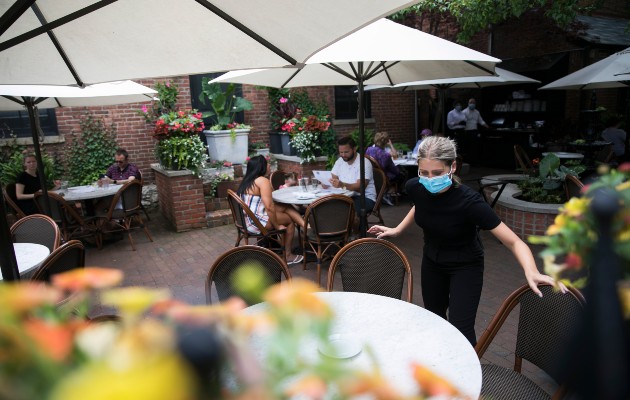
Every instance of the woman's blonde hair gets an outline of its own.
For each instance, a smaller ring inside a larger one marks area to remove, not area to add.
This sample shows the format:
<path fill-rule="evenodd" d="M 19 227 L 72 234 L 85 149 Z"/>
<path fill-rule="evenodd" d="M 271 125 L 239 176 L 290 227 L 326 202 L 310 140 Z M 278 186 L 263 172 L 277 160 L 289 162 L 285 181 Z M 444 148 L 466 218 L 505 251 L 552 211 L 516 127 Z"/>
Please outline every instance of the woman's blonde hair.
<path fill-rule="evenodd" d="M 388 142 L 389 140 L 389 134 L 386 132 L 377 132 L 374 137 L 374 144 L 383 149 Z"/>
<path fill-rule="evenodd" d="M 456 162 L 457 160 L 457 147 L 455 141 L 447 137 L 433 136 L 428 136 L 421 143 L 418 150 L 418 157 L 419 161 L 423 159 L 429 159 L 442 161 L 447 167 L 451 167 L 455 163 L 455 169 L 457 166 Z M 461 183 L 459 179 L 454 176 L 454 180 L 457 184 Z"/>

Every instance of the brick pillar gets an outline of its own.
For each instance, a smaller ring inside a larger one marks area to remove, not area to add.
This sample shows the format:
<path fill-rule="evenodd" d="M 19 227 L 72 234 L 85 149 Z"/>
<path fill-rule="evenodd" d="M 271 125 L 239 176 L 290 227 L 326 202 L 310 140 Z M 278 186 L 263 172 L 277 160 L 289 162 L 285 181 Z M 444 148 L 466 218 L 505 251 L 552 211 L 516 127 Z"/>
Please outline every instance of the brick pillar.
<path fill-rule="evenodd" d="M 164 170 L 157 164 L 152 164 L 151 167 L 155 174 L 156 184 L 158 192 L 159 206 L 162 213 L 171 223 L 175 230 L 179 232 L 207 227 L 203 185 L 202 180 L 193 175 L 192 172 L 186 170 L 180 171 Z"/>

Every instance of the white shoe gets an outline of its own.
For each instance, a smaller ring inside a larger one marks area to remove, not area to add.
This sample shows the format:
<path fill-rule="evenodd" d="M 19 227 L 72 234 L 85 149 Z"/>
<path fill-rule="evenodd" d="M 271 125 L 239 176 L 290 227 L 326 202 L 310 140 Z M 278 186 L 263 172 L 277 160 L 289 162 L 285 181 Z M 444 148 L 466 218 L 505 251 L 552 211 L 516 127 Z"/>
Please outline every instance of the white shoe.
<path fill-rule="evenodd" d="M 392 206 L 394 205 L 390 198 L 389 194 L 385 194 L 382 199 L 383 203 L 388 204 L 386 205 Z"/>

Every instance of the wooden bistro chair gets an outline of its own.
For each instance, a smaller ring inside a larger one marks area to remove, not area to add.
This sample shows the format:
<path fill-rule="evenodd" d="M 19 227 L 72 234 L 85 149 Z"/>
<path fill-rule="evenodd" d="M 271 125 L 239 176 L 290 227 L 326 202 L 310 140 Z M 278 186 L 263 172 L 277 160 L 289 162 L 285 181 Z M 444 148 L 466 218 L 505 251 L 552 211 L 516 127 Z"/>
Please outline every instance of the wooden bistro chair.
<path fill-rule="evenodd" d="M 316 255 L 317 269 L 317 282 L 321 286 L 321 264 L 325 256 L 330 256 L 340 249 L 347 243 L 352 227 L 355 213 L 353 200 L 349 197 L 336 194 L 320 198 L 312 202 L 307 208 L 304 216 L 305 222 L 305 228 L 302 233 L 302 245 L 304 252 L 303 269 L 306 270 L 307 259 L 306 255 L 307 251 Z"/>
<path fill-rule="evenodd" d="M 116 193 L 113 197 L 109 207 L 106 212 L 97 214 L 97 216 L 100 220 L 99 225 L 102 233 L 122 232 L 126 232 L 133 250 L 136 250 L 134 242 L 131 234 L 131 230 L 141 228 L 150 241 L 153 242 L 151 235 L 141 216 L 142 183 L 137 180 L 133 180 L 124 184 Z M 137 224 L 135 227 L 134 222 Z"/>
<path fill-rule="evenodd" d="M 77 240 L 72 240 L 66 243 L 65 243 L 54 251 L 43 261 L 41 265 L 36 271 L 31 278 L 30 280 L 50 282 L 52 275 L 78 268 L 83 268 L 85 265 L 85 252 L 83 244 Z"/>
<path fill-rule="evenodd" d="M 102 235 L 99 226 L 97 217 L 93 216 L 82 216 L 78 211 L 74 204 L 67 201 L 60 195 L 54 192 L 48 192 L 49 203 L 52 217 L 60 228 L 62 239 L 65 242 L 74 239 L 93 238 L 95 243 L 99 249 L 102 247 Z M 43 207 L 44 196 L 40 193 L 35 193 L 35 202 L 41 211 Z"/>
<path fill-rule="evenodd" d="M 384 171 L 378 167 L 373 170 L 373 176 L 375 188 L 377 194 L 375 204 L 372 210 L 366 212 L 366 218 L 373 216 L 377 218 L 380 225 L 384 225 L 384 221 L 381 212 L 381 208 L 382 200 L 389 187 L 388 180 Z M 367 225 L 370 225 L 369 221 Z"/>
<path fill-rule="evenodd" d="M 234 247 L 238 247 L 244 238 L 245 244 L 249 244 L 249 238 L 256 238 L 255 244 L 259 246 L 270 248 L 274 251 L 282 255 L 283 260 L 286 257 L 283 244 L 282 235 L 286 233 L 286 229 L 270 229 L 263 226 L 258 219 L 244 201 L 240 198 L 238 194 L 229 188 L 227 191 L 227 198 L 237 231 L 237 239 Z M 250 232 L 247 228 L 246 218 L 250 219 L 259 231 L 259 233 Z"/>
<path fill-rule="evenodd" d="M 3 191 L 3 198 L 9 209 L 6 211 L 13 215 L 16 221 L 26 216 L 26 215 L 21 209 L 18 205 L 17 202 L 15 185 L 15 183 L 7 184 Z"/>
<path fill-rule="evenodd" d="M 585 301 L 583 296 L 575 288 L 569 288 L 569 293 L 563 294 L 548 285 L 538 285 L 543 295 L 541 299 L 525 284 L 515 291 L 505 300 L 474 348 L 481 359 L 512 310 L 519 304 L 519 319 L 517 332 L 514 368 L 508 369 L 492 364 L 482 364 L 482 381 L 481 398 L 492 399 L 552 399 L 550 395 L 529 379 L 521 374 L 522 360 L 525 359 L 544 371 L 558 383 L 560 377 L 558 369 L 571 336 L 578 329 Z M 552 398 L 560 398 L 565 390 L 561 385 Z"/>
<path fill-rule="evenodd" d="M 398 247 L 386 240 L 374 238 L 362 238 L 345 245 L 334 257 L 329 267 L 328 276 L 327 291 L 333 291 L 334 279 L 337 271 L 341 276 L 343 291 L 368 293 L 400 299 L 403 295 L 405 277 L 407 282 L 407 290 L 403 299 L 411 303 L 413 292 L 413 283 L 411 267 L 407 258 Z"/>
<path fill-rule="evenodd" d="M 565 177 L 564 188 L 567 200 L 571 199 L 573 197 L 581 197 L 582 194 L 581 191 L 584 185 L 578 177 L 571 175 L 567 174 Z"/>
<path fill-rule="evenodd" d="M 514 154 L 516 166 L 517 170 L 521 171 L 523 174 L 527 174 L 534 170 L 535 168 L 527 153 L 523 147 L 519 145 L 514 145 Z"/>
<path fill-rule="evenodd" d="M 47 247 L 51 253 L 59 247 L 61 238 L 59 227 L 53 219 L 43 214 L 34 214 L 25 217 L 19 220 L 12 225 L 10 229 L 11 236 L 14 243 L 33 243 L 42 245 Z"/>
<path fill-rule="evenodd" d="M 269 286 L 281 282 L 282 278 L 286 281 L 291 280 L 291 275 L 286 263 L 279 255 L 268 249 L 259 246 L 249 245 L 236 247 L 222 254 L 212 265 L 207 275 L 205 283 L 206 297 L 207 304 L 212 304 L 211 295 L 211 289 L 213 282 L 219 299 L 222 302 L 232 296 L 241 295 L 233 285 L 232 275 L 241 265 L 255 265 L 261 267 L 264 272 L 264 275 Z M 259 299 L 243 299 L 250 305 L 255 304 Z"/>

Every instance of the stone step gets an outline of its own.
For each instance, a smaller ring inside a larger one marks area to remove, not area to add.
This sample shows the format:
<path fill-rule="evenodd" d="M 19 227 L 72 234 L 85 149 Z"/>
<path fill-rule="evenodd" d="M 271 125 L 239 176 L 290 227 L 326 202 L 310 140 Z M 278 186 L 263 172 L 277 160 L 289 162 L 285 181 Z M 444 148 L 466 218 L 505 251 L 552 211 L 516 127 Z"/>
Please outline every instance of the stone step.
<path fill-rule="evenodd" d="M 232 224 L 233 220 L 232 215 L 230 209 L 223 209 L 221 210 L 211 211 L 206 213 L 207 227 L 212 228 Z"/>

